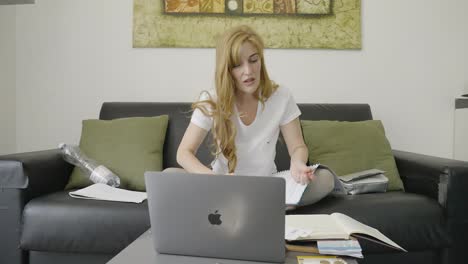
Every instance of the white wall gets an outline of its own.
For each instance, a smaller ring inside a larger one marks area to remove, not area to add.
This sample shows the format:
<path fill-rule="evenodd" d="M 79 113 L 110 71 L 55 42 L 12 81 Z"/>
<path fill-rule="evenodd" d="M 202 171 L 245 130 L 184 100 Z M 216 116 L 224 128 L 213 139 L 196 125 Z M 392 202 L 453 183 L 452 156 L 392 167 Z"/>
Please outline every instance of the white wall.
<path fill-rule="evenodd" d="M 16 36 L 15 25 L 15 6 L 0 6 L 0 155 L 4 154 L 16 152 L 16 115 L 15 74 L 16 65 L 15 64 L 15 40 Z"/>
<path fill-rule="evenodd" d="M 60 142 L 79 142 L 81 119 L 96 118 L 103 101 L 193 101 L 201 89 L 211 88 L 214 69 L 214 49 L 132 49 L 132 0 L 40 0 L 35 5 L 17 6 L 17 29 L 17 147 L 20 152 L 55 147 Z M 370 103 L 375 119 L 382 119 L 393 148 L 446 157 L 452 157 L 454 97 L 460 94 L 464 84 L 468 79 L 468 33 L 464 26 L 468 24 L 468 0 L 391 0 L 362 0 L 363 50 L 266 50 L 270 74 L 278 83 L 287 85 L 293 91 L 298 102 L 315 102 Z"/>

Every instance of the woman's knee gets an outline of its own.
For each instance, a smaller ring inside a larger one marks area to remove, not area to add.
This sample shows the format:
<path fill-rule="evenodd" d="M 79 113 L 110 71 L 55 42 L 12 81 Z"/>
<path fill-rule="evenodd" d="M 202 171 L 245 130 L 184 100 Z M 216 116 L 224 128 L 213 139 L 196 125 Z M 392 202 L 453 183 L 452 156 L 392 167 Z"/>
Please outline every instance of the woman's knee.
<path fill-rule="evenodd" d="M 333 174 L 329 171 L 324 169 L 319 169 L 314 172 L 315 177 L 308 185 L 301 199 L 300 204 L 301 206 L 306 205 L 312 204 L 317 202 L 331 193 L 334 188 L 334 178 Z"/>
<path fill-rule="evenodd" d="M 324 191 L 324 192 L 329 193 L 334 189 L 335 180 L 333 175 L 329 170 L 325 169 L 320 169 L 315 172 L 315 174 L 316 178 L 314 180 L 318 186 L 317 187 Z"/>

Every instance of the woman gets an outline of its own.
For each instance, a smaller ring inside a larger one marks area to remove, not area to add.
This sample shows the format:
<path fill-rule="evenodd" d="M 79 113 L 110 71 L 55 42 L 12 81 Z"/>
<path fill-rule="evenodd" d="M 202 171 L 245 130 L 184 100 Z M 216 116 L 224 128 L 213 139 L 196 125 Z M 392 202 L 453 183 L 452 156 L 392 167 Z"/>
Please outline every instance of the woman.
<path fill-rule="evenodd" d="M 216 55 L 215 92 L 203 92 L 200 101 L 193 103 L 194 111 L 189 125 L 178 148 L 177 161 L 187 172 L 210 174 L 230 174 L 264 176 L 271 175 L 276 172 L 276 166 L 274 162 L 276 151 L 276 145 L 280 130 L 286 143 L 291 160 L 290 165 L 291 174 L 295 181 L 302 184 L 308 184 L 313 181 L 308 188 L 308 203 L 314 202 L 322 198 L 333 189 L 333 178 L 329 175 L 322 177 L 316 177 L 311 168 L 306 165 L 308 158 L 308 150 L 303 139 L 299 119 L 300 111 L 289 90 L 279 86 L 269 79 L 264 60 L 263 47 L 263 42 L 257 33 L 247 26 L 240 26 L 227 31 L 217 43 Z M 198 148 L 210 130 L 215 144 L 215 159 L 210 168 L 201 163 L 195 156 Z M 323 188 L 320 188 L 317 178 L 323 178 Z M 316 188 L 309 188 L 314 184 Z"/>

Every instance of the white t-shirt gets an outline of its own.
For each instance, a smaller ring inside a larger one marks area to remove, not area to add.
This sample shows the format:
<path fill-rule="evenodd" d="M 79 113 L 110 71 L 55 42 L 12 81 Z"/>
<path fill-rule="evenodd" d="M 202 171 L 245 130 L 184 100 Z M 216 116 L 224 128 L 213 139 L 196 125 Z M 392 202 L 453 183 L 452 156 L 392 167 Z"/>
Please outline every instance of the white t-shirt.
<path fill-rule="evenodd" d="M 233 115 L 231 118 L 237 130 L 235 142 L 237 150 L 237 165 L 233 174 L 239 175 L 268 176 L 277 171 L 274 161 L 276 154 L 276 146 L 281 126 L 286 124 L 298 117 L 301 113 L 292 95 L 288 89 L 280 86 L 268 99 L 263 106 L 259 101 L 255 120 L 250 125 L 246 126 L 241 120 L 236 106 Z M 213 119 L 205 115 L 197 108 L 192 115 L 191 122 L 201 128 L 209 131 L 212 126 Z M 217 174 L 228 174 L 227 160 L 221 153 L 212 163 L 213 171 Z M 206 94 L 201 96 L 201 101 L 209 97 Z M 211 96 L 215 98 L 212 91 Z"/>

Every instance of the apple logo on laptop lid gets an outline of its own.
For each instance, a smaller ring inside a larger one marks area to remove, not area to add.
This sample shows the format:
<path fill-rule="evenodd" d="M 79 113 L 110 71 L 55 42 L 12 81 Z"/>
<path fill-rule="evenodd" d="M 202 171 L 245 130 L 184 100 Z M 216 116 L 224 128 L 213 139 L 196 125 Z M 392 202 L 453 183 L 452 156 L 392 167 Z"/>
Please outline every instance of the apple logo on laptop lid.
<path fill-rule="evenodd" d="M 214 213 L 210 213 L 208 216 L 208 222 L 209 220 L 210 224 L 215 225 L 221 225 L 222 221 L 221 218 L 221 214 L 218 213 L 218 211 L 217 209 Z"/>

